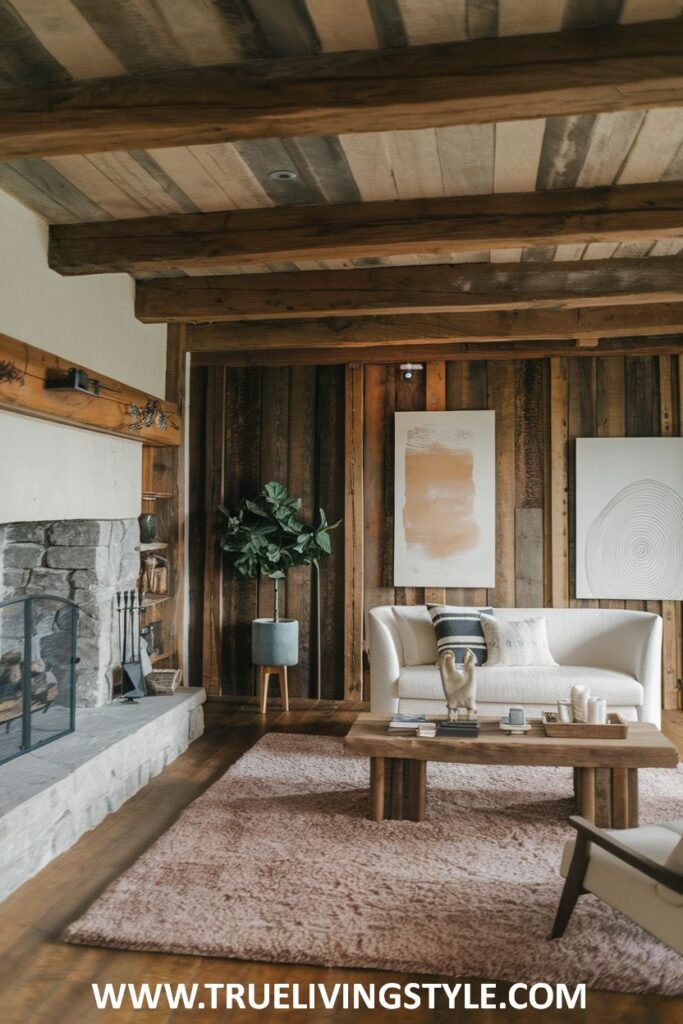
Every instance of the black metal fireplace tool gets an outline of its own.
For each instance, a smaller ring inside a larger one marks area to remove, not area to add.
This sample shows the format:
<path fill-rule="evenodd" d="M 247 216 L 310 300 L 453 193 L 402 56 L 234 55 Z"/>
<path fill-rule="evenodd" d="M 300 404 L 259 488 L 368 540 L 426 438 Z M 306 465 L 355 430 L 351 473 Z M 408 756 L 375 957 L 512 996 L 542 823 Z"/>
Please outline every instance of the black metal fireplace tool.
<path fill-rule="evenodd" d="M 116 593 L 122 675 L 121 682 L 121 695 L 126 702 L 133 703 L 139 698 L 147 695 L 140 653 L 141 647 L 140 635 L 143 597 L 142 591 L 130 590 Z"/>

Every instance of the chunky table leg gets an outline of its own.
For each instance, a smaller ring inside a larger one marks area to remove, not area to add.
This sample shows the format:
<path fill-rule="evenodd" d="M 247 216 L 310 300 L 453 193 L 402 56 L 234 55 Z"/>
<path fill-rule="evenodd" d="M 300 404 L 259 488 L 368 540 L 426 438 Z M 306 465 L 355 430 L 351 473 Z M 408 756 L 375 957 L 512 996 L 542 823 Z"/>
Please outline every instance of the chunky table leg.
<path fill-rule="evenodd" d="M 372 820 L 376 822 L 380 822 L 384 820 L 385 789 L 385 758 L 381 757 L 370 757 L 370 815 Z"/>
<path fill-rule="evenodd" d="M 619 829 L 623 829 L 629 827 L 630 812 L 629 805 L 629 800 L 628 769 L 624 768 L 613 768 L 612 773 L 612 823 L 614 828 Z"/>
<path fill-rule="evenodd" d="M 410 820 L 418 822 L 424 821 L 426 809 L 426 775 L 427 765 L 426 761 L 412 759 L 408 761 L 408 816 Z"/>
<path fill-rule="evenodd" d="M 405 760 L 401 758 L 392 758 L 390 761 L 391 783 L 390 788 L 390 806 L 389 817 L 393 820 L 403 820 L 404 816 L 404 788 Z"/>
<path fill-rule="evenodd" d="M 638 768 L 627 768 L 628 778 L 628 827 L 632 828 L 639 826 L 639 800 L 638 777 Z"/>
<path fill-rule="evenodd" d="M 612 771 L 608 768 L 595 768 L 595 823 L 598 827 L 607 828 L 611 827 L 612 817 Z"/>
<path fill-rule="evenodd" d="M 579 778 L 578 783 L 581 815 L 592 823 L 595 822 L 596 801 L 595 784 L 595 768 L 589 767 L 583 767 L 579 769 Z"/>

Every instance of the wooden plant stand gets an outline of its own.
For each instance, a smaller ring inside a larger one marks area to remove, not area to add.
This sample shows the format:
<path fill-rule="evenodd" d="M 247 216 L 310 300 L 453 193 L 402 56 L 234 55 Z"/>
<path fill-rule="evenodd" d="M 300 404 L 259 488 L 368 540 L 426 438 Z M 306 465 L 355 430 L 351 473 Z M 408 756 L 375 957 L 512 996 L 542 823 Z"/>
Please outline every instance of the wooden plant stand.
<path fill-rule="evenodd" d="M 289 711 L 288 685 L 287 672 L 287 666 L 259 666 L 259 699 L 260 713 L 265 716 L 266 712 L 268 696 L 268 688 L 270 676 L 277 675 L 278 677 L 282 707 L 285 712 Z"/>

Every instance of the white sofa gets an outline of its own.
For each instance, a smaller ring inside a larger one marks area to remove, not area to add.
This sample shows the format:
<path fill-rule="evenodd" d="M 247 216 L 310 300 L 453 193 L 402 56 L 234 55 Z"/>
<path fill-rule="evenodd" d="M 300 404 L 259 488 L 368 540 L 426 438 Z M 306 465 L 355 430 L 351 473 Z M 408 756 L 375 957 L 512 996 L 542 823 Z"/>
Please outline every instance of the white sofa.
<path fill-rule="evenodd" d="M 609 711 L 618 711 L 625 719 L 661 723 L 661 676 L 662 618 L 651 613 L 606 609 L 494 609 L 493 614 L 506 620 L 545 615 L 550 650 L 558 665 L 554 667 L 478 667 L 477 672 L 477 705 L 480 716 L 500 716 L 512 705 L 524 705 L 528 715 L 539 717 L 542 710 L 555 710 L 557 699 L 568 697 L 573 683 L 588 684 L 592 696 L 607 698 Z M 445 714 L 445 700 L 436 661 L 437 653 L 435 634 L 426 606 L 380 606 L 369 610 L 369 652 L 371 676 L 371 711 L 386 714 L 404 712 Z"/>

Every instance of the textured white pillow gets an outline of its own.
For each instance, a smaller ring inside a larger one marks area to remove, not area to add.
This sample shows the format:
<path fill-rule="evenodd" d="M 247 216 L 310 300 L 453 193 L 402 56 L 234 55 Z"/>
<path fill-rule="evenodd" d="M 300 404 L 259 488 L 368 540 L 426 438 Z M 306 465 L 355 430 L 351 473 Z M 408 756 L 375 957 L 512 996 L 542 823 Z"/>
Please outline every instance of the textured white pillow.
<path fill-rule="evenodd" d="M 403 649 L 405 666 L 415 666 L 435 663 L 437 655 L 437 647 L 435 634 L 431 619 L 425 606 L 401 606 L 394 608 L 394 615 Z"/>
<path fill-rule="evenodd" d="M 557 666 L 548 646 L 545 617 L 540 617 L 515 620 L 507 620 L 483 614 L 481 620 L 488 652 L 486 667 L 503 666 L 509 667 L 532 666 Z"/>

